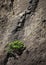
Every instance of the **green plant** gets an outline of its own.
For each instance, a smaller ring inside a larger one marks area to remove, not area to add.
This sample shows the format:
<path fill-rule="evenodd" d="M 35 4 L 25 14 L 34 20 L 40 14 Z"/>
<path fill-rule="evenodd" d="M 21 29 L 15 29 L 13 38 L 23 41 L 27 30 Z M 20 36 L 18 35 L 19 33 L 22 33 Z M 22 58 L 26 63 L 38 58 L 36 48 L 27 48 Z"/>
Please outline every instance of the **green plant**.
<path fill-rule="evenodd" d="M 8 46 L 8 52 L 12 52 L 14 50 L 20 51 L 21 50 L 25 47 L 23 42 L 22 42 L 18 40 L 14 41 L 10 43 L 6 46 Z"/>

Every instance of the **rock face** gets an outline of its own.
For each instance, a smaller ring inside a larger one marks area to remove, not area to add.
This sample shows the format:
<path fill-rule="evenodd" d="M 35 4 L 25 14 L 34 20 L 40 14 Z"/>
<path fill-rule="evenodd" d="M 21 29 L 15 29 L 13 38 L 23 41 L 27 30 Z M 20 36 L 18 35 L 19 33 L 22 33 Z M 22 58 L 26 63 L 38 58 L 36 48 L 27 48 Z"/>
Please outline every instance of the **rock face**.
<path fill-rule="evenodd" d="M 20 0 L 0 0 L 0 65 L 44 65 L 42 64 L 46 65 L 46 0 L 42 1 L 43 0 L 22 0 L 24 1 Z M 23 53 L 22 55 L 19 56 L 17 55 L 15 56 L 18 58 L 10 57 L 7 59 L 4 58 L 7 56 L 7 52 L 5 50 L 5 46 L 10 42 L 14 41 L 15 40 L 19 40 L 23 41 L 26 47 L 26 49 Z M 6 59 L 7 61 L 8 62 L 5 61 Z"/>

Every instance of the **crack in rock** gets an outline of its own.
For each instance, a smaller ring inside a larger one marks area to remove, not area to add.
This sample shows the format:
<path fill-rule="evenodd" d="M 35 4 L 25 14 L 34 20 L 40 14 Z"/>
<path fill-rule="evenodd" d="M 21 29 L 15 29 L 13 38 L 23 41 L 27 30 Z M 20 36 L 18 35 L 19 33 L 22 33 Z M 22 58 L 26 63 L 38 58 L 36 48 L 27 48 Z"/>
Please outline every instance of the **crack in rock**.
<path fill-rule="evenodd" d="M 39 1 L 40 0 L 30 0 L 29 5 L 29 6 L 22 16 L 21 16 L 19 21 L 18 22 L 16 27 L 12 32 L 13 34 L 17 33 L 17 32 L 22 30 L 24 26 L 27 14 L 28 15 L 29 13 L 29 15 L 33 12 L 34 12 L 37 7 L 37 5 Z M 15 57 L 16 59 L 16 55 L 12 54 L 13 53 L 9 54 L 9 52 L 6 56 L 6 58 L 4 60 L 4 65 L 8 65 L 7 64 L 9 57 Z M 11 0 L 12 4 L 13 4 L 13 0 Z M 13 6 L 14 5 L 12 5 L 12 6 Z M 28 51 L 27 52 L 28 54 Z"/>
<path fill-rule="evenodd" d="M 34 12 L 37 7 L 37 5 L 39 1 L 40 0 L 32 0 L 28 3 L 31 4 L 23 14 L 20 18 L 20 20 L 17 24 L 16 29 L 15 28 L 12 32 L 14 35 L 16 32 L 21 30 L 22 29 L 23 29 L 26 18 L 27 15 L 32 13 L 33 12 Z"/>

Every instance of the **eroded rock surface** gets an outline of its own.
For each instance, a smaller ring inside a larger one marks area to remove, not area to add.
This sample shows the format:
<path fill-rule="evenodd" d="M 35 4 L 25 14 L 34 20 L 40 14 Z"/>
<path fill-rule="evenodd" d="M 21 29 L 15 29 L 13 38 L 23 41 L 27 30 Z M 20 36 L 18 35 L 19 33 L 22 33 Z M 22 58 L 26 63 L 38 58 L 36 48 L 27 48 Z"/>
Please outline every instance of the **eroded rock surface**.
<path fill-rule="evenodd" d="M 44 65 L 42 64 L 46 65 L 46 0 L 42 1 L 43 0 L 22 0 L 24 1 L 20 0 L 0 0 L 0 65 Z M 14 56 L 8 58 L 7 62 L 5 63 L 4 63 L 6 55 L 7 57 L 7 52 L 5 50 L 5 46 L 10 42 L 14 41 L 15 40 L 19 40 L 23 41 L 26 47 L 26 49 L 21 56 L 16 55 L 17 58 L 12 57 Z"/>

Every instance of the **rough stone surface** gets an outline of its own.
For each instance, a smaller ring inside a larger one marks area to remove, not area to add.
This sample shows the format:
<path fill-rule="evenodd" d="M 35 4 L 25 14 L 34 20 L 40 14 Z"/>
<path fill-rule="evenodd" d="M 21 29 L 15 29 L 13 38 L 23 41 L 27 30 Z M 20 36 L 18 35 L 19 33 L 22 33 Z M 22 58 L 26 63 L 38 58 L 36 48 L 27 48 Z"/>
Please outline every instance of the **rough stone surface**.
<path fill-rule="evenodd" d="M 0 0 L 0 65 L 46 65 L 46 0 Z M 5 59 L 6 56 L 7 58 L 7 52 L 4 50 L 6 49 L 5 46 L 10 42 L 14 41 L 15 40 L 19 40 L 23 41 L 26 47 L 26 51 L 25 49 L 23 53 L 21 56 L 16 55 L 17 58 L 11 57 L 8 58 L 6 63 L 4 63 Z"/>

